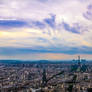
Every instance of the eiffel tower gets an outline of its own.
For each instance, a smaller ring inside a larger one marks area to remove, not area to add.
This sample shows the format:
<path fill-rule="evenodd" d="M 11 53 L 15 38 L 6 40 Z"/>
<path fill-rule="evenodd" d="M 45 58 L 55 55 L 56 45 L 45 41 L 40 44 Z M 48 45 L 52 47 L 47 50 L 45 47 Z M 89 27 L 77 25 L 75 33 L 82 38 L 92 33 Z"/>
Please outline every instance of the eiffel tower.
<path fill-rule="evenodd" d="M 80 68 L 81 64 L 81 60 L 79 55 L 78 57 L 78 65 Z"/>
<path fill-rule="evenodd" d="M 80 72 L 81 70 L 81 60 L 79 55 L 78 58 L 78 67 L 77 71 Z"/>

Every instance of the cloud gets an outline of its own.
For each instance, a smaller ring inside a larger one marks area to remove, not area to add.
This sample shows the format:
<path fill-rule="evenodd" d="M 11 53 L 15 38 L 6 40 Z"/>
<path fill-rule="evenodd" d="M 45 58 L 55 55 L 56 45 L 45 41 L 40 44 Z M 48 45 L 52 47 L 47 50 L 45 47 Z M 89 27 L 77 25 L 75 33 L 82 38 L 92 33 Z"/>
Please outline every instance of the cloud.
<path fill-rule="evenodd" d="M 15 28 L 19 27 L 23 27 L 27 25 L 27 23 L 23 21 L 15 20 L 0 20 L 0 28 L 14 28 L 15 26 Z"/>
<path fill-rule="evenodd" d="M 47 18 L 43 20 L 50 26 L 50 27 L 55 28 L 56 24 L 55 26 L 55 15 L 51 15 L 51 18 Z"/>
<path fill-rule="evenodd" d="M 45 24 L 43 22 L 39 21 L 34 21 L 30 20 L 30 22 L 26 21 L 18 20 L 0 20 L 0 28 L 6 29 L 7 28 L 21 28 L 25 27 L 34 28 L 38 28 L 42 29 L 45 28 Z"/>
<path fill-rule="evenodd" d="M 6 54 L 16 54 L 29 53 L 27 54 L 34 53 L 55 53 L 74 54 L 79 54 L 77 53 L 84 54 L 92 54 L 92 29 L 91 15 L 92 5 L 92 0 L 18 0 L 20 1 L 14 0 L 1 0 L 0 3 L 0 47 L 1 49 L 2 47 L 1 54 L 5 54 L 5 52 L 7 52 Z M 9 53 L 10 48 L 12 48 L 12 51 Z"/>
<path fill-rule="evenodd" d="M 43 3 L 48 1 L 50 0 L 36 0 L 39 1 Z"/>
<path fill-rule="evenodd" d="M 64 53 L 68 54 L 85 53 L 90 54 L 92 53 L 91 48 L 92 48 L 91 37 L 92 37 L 90 33 L 91 32 L 87 32 L 81 36 L 81 34 L 77 34 L 66 31 L 65 29 L 61 30 L 57 30 L 53 31 L 52 27 L 49 31 L 50 32 L 50 36 L 48 33 L 48 29 L 43 29 L 42 31 L 42 29 L 26 28 L 21 28 L 17 29 L 12 29 L 12 33 L 11 31 L 4 30 L 0 31 L 1 36 L 0 39 L 0 45 L 1 49 L 2 47 L 6 48 L 5 50 L 5 52 L 3 48 L 3 52 L 7 53 L 6 52 L 6 49 L 13 48 L 11 51 L 16 54 L 20 53 L 24 53 L 24 51 L 27 53 L 37 52 L 44 53 L 48 52 L 49 53 Z M 9 53 L 9 51 L 7 51 L 8 55 Z"/>
<path fill-rule="evenodd" d="M 83 14 L 84 17 L 90 21 L 92 21 L 92 4 L 88 5 L 86 13 Z"/>
<path fill-rule="evenodd" d="M 72 27 L 68 24 L 63 22 L 63 27 L 64 25 L 65 30 L 75 33 L 80 33 L 79 30 L 80 32 L 80 28 L 77 24 L 77 27 L 73 26 L 75 27 Z"/>

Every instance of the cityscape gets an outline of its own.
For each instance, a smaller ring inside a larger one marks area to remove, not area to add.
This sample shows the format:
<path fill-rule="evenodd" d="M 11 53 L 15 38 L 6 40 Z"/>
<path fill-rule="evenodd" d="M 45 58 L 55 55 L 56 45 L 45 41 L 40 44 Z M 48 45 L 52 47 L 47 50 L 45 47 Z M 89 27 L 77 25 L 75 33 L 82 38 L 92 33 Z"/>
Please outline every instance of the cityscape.
<path fill-rule="evenodd" d="M 0 0 L 0 92 L 92 92 L 92 0 Z"/>
<path fill-rule="evenodd" d="M 46 60 L 31 62 L 33 61 L 26 61 L 28 62 L 22 61 L 16 61 L 16 59 L 14 63 L 14 61 L 1 60 L 0 63 L 0 92 L 92 92 L 92 62 L 90 61 L 86 61 L 85 59 L 81 59 L 79 55 L 78 57 L 79 58 L 71 61 L 57 61 L 59 62 L 51 61 L 46 61 Z"/>

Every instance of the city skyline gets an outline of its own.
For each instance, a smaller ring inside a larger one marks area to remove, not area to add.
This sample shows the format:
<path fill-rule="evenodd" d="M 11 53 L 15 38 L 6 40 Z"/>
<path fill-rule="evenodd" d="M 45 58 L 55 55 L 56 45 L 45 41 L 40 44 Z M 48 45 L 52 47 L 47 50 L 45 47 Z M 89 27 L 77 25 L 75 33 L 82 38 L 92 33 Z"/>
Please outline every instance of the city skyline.
<path fill-rule="evenodd" d="M 79 55 L 83 58 L 90 60 L 92 60 L 92 0 L 19 0 L 21 1 L 15 0 L 0 0 L 0 59 L 11 59 L 30 60 L 40 60 L 44 59 L 55 60 L 61 60 L 74 59 Z"/>

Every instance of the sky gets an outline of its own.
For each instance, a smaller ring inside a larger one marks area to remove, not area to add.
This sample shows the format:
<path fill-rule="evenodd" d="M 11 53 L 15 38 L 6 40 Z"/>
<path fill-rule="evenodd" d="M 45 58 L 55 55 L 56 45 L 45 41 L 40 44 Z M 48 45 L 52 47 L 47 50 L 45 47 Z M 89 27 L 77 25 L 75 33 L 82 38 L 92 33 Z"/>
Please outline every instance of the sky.
<path fill-rule="evenodd" d="M 11 59 L 30 60 L 40 60 L 44 59 L 55 60 L 65 60 L 77 58 L 78 54 L 79 55 L 83 58 L 88 59 L 92 59 L 92 0 L 0 0 L 0 59 Z"/>

